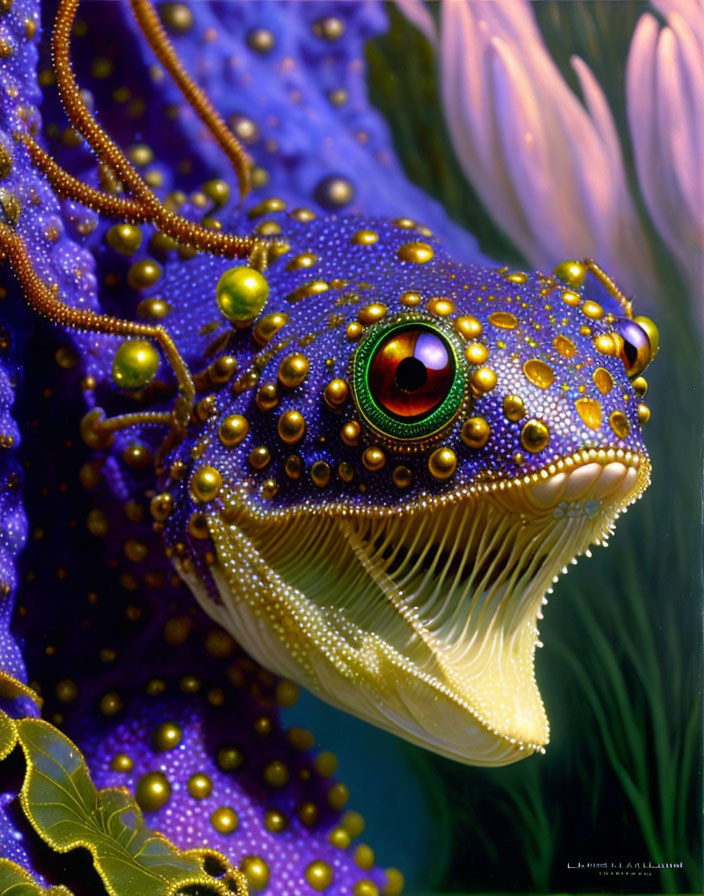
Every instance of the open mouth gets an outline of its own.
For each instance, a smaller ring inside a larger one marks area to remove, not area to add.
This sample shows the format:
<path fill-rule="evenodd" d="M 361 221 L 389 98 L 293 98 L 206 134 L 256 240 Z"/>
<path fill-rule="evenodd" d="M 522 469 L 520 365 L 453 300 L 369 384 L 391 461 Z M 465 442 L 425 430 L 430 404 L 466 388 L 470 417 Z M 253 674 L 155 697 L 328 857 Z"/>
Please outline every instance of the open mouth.
<path fill-rule="evenodd" d="M 607 539 L 616 517 L 644 491 L 649 479 L 649 461 L 628 451 L 587 449 L 524 478 L 480 485 L 402 512 L 302 512 L 268 520 L 256 519 L 243 507 L 234 506 L 207 516 L 218 559 L 210 571 L 220 599 L 187 567 L 180 570 L 204 606 L 263 666 L 297 681 L 327 701 L 407 739 L 465 763 L 502 766 L 544 747 L 549 739 L 549 725 L 534 675 L 534 656 L 545 593 L 566 565 L 593 545 Z"/>

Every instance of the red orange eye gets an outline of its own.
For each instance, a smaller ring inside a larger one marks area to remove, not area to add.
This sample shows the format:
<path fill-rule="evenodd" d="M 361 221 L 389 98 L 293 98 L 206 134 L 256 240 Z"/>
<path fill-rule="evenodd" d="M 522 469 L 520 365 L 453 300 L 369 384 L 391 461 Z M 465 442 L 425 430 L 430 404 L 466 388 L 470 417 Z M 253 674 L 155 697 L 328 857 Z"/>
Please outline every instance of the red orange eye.
<path fill-rule="evenodd" d="M 439 407 L 447 396 L 453 384 L 455 371 L 454 359 L 449 346 L 441 336 L 422 327 L 410 325 L 408 328 L 392 332 L 378 347 L 372 357 L 368 375 L 369 390 L 374 400 L 380 408 L 397 419 L 408 421 L 422 419 Z"/>

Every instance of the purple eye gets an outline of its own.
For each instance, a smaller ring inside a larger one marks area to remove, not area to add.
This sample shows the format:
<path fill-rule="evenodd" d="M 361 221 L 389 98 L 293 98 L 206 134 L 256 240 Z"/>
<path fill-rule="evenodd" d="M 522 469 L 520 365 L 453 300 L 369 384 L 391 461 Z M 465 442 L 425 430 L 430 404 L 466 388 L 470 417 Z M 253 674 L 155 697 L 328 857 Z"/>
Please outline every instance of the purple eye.
<path fill-rule="evenodd" d="M 654 356 L 654 350 L 646 330 L 634 321 L 627 319 L 620 319 L 616 325 L 616 333 L 621 337 L 622 345 L 620 356 L 629 378 L 635 378 L 643 372 Z"/>

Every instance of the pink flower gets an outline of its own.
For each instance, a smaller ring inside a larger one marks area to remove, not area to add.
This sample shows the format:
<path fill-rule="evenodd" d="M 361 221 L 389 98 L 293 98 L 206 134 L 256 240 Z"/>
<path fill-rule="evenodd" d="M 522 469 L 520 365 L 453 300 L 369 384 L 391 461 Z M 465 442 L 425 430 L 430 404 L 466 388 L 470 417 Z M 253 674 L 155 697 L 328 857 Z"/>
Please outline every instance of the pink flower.
<path fill-rule="evenodd" d="M 659 233 L 690 279 L 694 295 L 702 296 L 702 275 L 704 271 L 704 3 L 700 0 L 658 0 L 654 4 L 668 22 L 664 27 L 650 14 L 641 15 L 629 51 L 626 83 L 629 121 L 639 182 L 648 210 Z"/>

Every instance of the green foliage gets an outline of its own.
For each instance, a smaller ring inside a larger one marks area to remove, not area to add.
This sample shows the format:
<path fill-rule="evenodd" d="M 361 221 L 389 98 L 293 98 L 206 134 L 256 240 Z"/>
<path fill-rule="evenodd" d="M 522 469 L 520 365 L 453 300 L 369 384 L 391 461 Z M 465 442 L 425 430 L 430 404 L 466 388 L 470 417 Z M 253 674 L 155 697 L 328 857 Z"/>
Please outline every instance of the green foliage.
<path fill-rule="evenodd" d="M 26 871 L 7 859 L 0 859 L 0 895 L 5 896 L 72 896 L 71 892 L 63 886 L 53 887 L 46 889 L 37 884 Z"/>
<path fill-rule="evenodd" d="M 37 834 L 56 852 L 63 853 L 81 847 L 87 849 L 109 896 L 217 896 L 245 891 L 242 875 L 217 854 L 179 851 L 166 838 L 144 825 L 140 809 L 127 791 L 116 789 L 97 790 L 91 779 L 83 756 L 72 742 L 46 721 L 30 718 L 15 720 L 0 712 L 0 758 L 5 758 L 18 742 L 26 759 L 26 771 L 20 795 L 22 809 Z M 41 890 L 15 866 L 6 863 L 0 866 L 0 893 L 5 893 L 1 883 L 7 880 L 13 896 L 33 896 Z M 217 880 L 203 869 L 208 860 L 220 872 Z M 69 893 L 64 888 L 47 891 L 56 896 Z"/>

